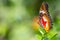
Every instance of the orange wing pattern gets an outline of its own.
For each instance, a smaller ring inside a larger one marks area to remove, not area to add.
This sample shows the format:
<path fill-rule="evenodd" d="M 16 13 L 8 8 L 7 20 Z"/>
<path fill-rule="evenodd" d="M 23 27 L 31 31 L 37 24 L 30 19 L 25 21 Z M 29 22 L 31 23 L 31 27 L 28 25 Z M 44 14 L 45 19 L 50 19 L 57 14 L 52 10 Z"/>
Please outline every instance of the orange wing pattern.
<path fill-rule="evenodd" d="M 39 12 L 39 16 L 36 16 L 33 20 L 33 25 L 35 30 L 38 30 L 39 26 L 43 26 L 41 27 L 44 28 L 47 33 L 50 29 L 52 25 L 52 23 L 51 18 L 48 11 L 48 4 L 43 2 L 40 8 Z"/>
<path fill-rule="evenodd" d="M 40 8 L 39 14 L 40 22 L 41 25 L 46 31 L 47 32 L 50 30 L 51 26 L 52 23 L 51 18 L 48 11 L 48 4 L 43 2 Z"/>

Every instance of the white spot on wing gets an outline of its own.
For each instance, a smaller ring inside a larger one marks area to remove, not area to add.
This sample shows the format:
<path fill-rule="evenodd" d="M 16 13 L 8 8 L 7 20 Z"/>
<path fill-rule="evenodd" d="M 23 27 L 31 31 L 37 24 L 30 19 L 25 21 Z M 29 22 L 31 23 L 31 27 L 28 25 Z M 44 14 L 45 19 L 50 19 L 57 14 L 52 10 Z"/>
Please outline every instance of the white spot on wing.
<path fill-rule="evenodd" d="M 43 16 L 44 21 L 46 21 L 48 20 L 44 17 Z"/>
<path fill-rule="evenodd" d="M 46 11 L 42 10 L 38 13 L 43 13 L 44 15 L 45 12 Z"/>

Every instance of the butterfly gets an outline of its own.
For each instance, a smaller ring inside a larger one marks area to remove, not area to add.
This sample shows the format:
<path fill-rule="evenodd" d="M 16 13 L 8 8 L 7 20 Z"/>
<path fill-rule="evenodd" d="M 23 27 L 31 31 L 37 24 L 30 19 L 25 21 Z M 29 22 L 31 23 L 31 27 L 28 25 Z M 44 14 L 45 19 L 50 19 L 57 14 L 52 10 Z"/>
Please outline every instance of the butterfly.
<path fill-rule="evenodd" d="M 51 17 L 48 11 L 48 4 L 45 2 L 43 2 L 40 8 L 39 13 L 39 23 L 45 30 L 47 33 L 51 28 L 52 26 L 52 22 Z"/>
<path fill-rule="evenodd" d="M 52 20 L 50 15 L 48 11 L 48 4 L 45 2 L 43 2 L 41 6 L 39 11 L 39 15 L 35 17 L 34 17 L 33 21 L 33 25 L 35 30 L 39 30 L 38 29 L 40 25 L 47 33 L 52 27 Z"/>

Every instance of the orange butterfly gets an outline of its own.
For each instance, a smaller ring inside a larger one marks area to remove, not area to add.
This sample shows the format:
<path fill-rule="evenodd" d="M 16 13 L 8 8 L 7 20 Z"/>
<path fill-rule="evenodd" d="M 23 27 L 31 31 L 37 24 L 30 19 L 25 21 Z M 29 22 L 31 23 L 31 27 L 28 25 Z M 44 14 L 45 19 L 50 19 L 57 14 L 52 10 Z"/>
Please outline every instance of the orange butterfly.
<path fill-rule="evenodd" d="M 45 30 L 47 33 L 49 31 L 52 25 L 52 21 L 48 11 L 48 4 L 44 2 L 43 2 L 40 8 L 39 12 L 39 16 L 34 19 L 37 24 L 34 25 L 37 25 L 36 27 L 39 28 L 37 27 L 39 25 L 41 25 Z"/>

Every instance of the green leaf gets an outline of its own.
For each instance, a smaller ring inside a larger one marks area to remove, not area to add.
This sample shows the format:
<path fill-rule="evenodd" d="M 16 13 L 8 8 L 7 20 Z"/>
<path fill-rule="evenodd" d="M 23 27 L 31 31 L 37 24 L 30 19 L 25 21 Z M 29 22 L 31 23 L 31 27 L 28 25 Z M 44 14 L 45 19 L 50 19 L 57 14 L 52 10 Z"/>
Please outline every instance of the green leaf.
<path fill-rule="evenodd" d="M 57 34 L 57 32 L 53 29 L 51 29 L 46 35 L 50 40 L 54 38 Z"/>
<path fill-rule="evenodd" d="M 38 34 L 34 35 L 36 36 L 36 40 L 41 40 L 42 38 L 42 36 Z"/>

